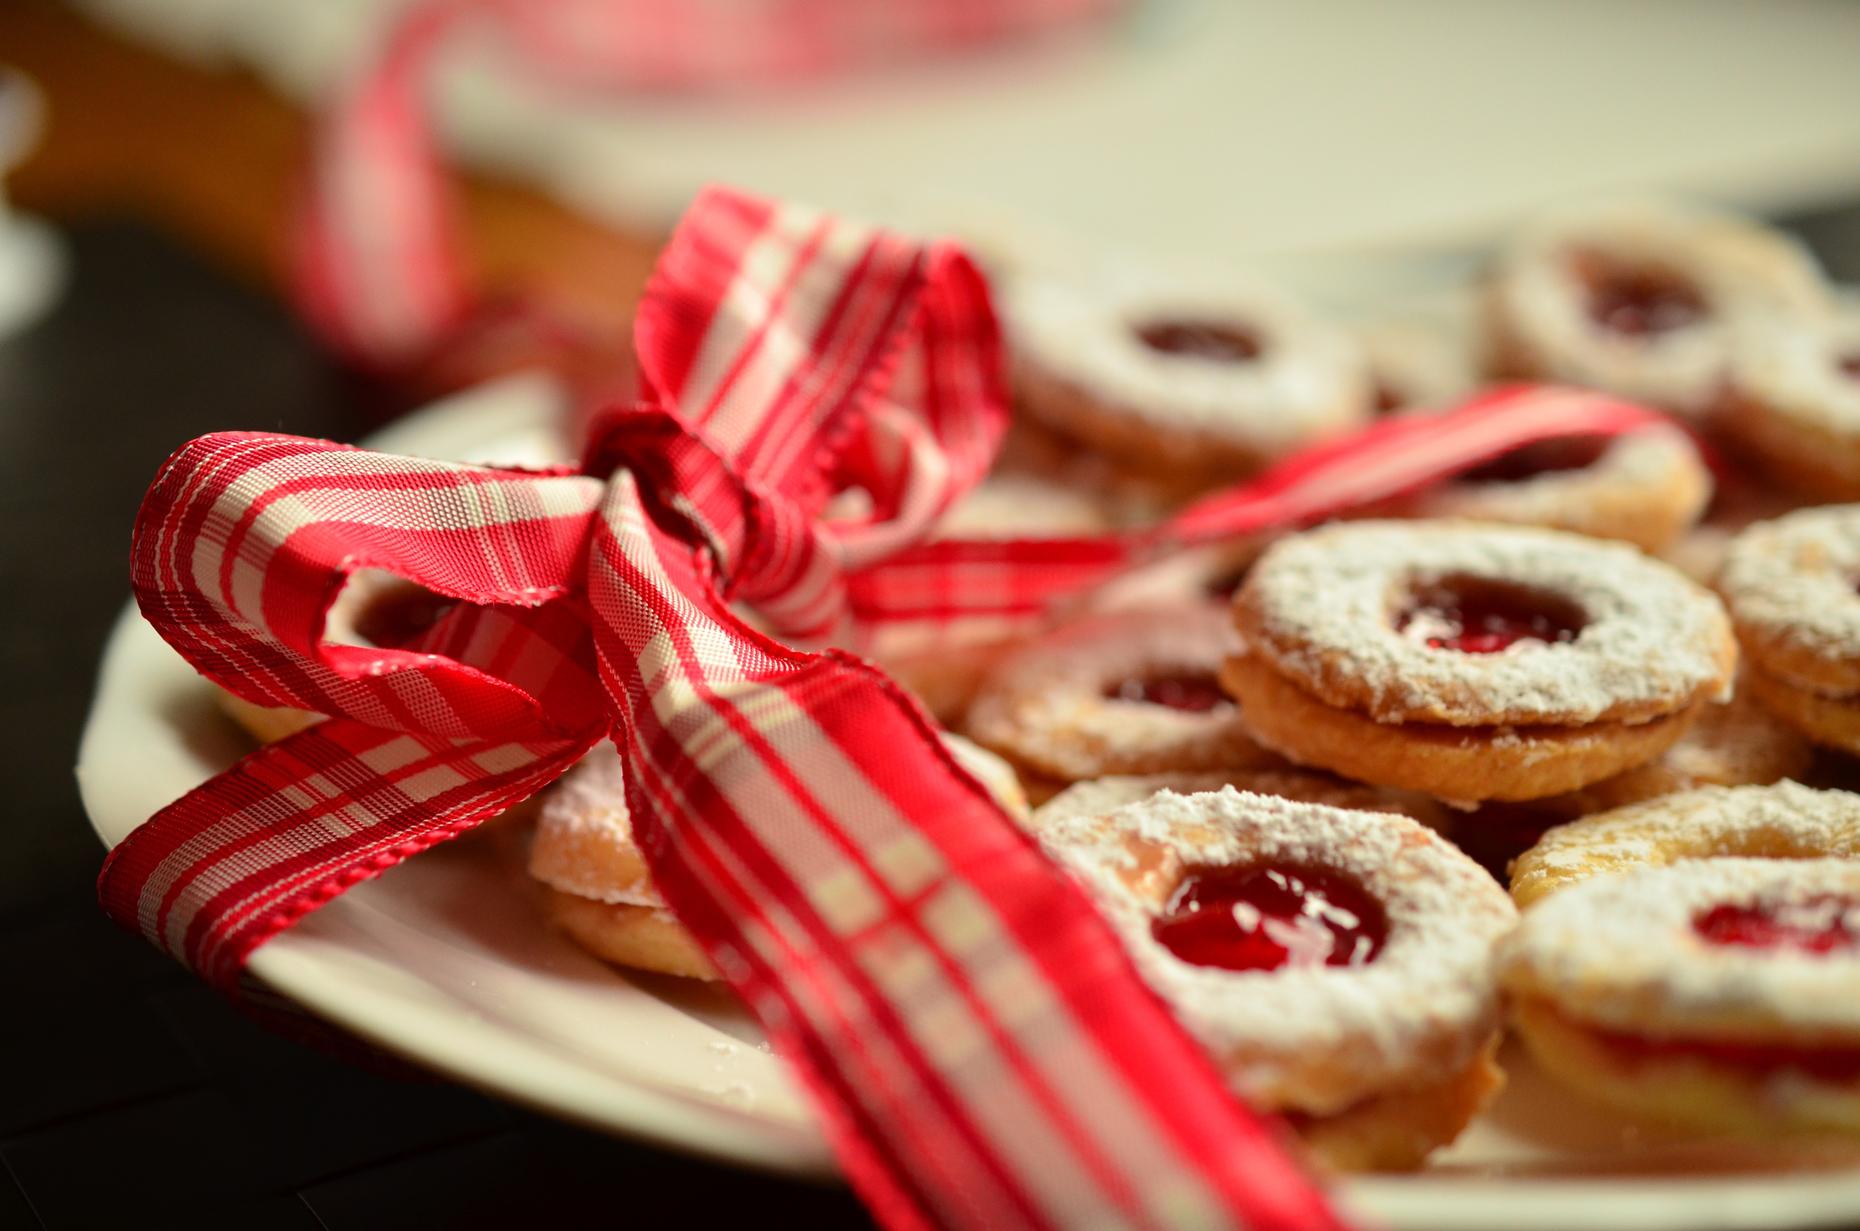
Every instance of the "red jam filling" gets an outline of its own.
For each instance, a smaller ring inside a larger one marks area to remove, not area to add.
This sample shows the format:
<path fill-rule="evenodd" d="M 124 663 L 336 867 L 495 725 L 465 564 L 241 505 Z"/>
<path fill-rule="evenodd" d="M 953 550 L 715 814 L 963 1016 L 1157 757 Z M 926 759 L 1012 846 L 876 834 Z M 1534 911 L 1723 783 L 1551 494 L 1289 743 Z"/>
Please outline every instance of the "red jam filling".
<path fill-rule="evenodd" d="M 400 648 L 411 644 L 428 631 L 458 602 L 414 585 L 399 586 L 370 600 L 358 612 L 354 621 L 356 633 L 371 645 L 384 648 Z"/>
<path fill-rule="evenodd" d="M 1573 437 L 1539 442 L 1514 449 L 1463 474 L 1462 480 L 1477 482 L 1517 482 L 1544 474 L 1582 469 L 1594 464 L 1606 450 L 1609 441 L 1600 437 Z"/>
<path fill-rule="evenodd" d="M 1814 954 L 1824 954 L 1860 946 L 1860 903 L 1838 895 L 1820 895 L 1796 901 L 1715 906 L 1697 915 L 1692 922 L 1696 933 L 1711 944 L 1743 947 L 1792 949 Z"/>
<path fill-rule="evenodd" d="M 1586 622 L 1578 607 L 1564 598 L 1535 588 L 1464 578 L 1446 578 L 1420 591 L 1398 619 L 1397 629 L 1423 639 L 1430 648 L 1448 649 L 1471 654 L 1497 653 L 1526 640 L 1552 644 L 1573 641 Z"/>
<path fill-rule="evenodd" d="M 1124 681 L 1108 690 L 1106 695 L 1113 699 L 1150 704 L 1192 713 L 1205 713 L 1232 703 L 1214 676 L 1207 673 L 1176 673 L 1154 675 Z"/>
<path fill-rule="evenodd" d="M 1373 960 L 1386 940 L 1387 924 L 1383 908 L 1352 880 L 1321 869 L 1284 867 L 1218 867 L 1191 870 L 1152 924 L 1153 937 L 1180 959 L 1191 964 L 1240 971 L 1268 971 L 1283 967 L 1362 966 Z"/>
<path fill-rule="evenodd" d="M 1845 375 L 1856 380 L 1860 380 L 1860 353 L 1850 353 L 1839 358 L 1837 362 L 1840 369 Z"/>
<path fill-rule="evenodd" d="M 1588 316 L 1601 328 L 1631 338 L 1646 338 L 1688 327 L 1707 316 L 1708 306 L 1693 283 L 1671 271 L 1653 266 L 1637 266 L 1590 254 L 1576 258 L 1576 271 L 1586 287 Z"/>
<path fill-rule="evenodd" d="M 1135 331 L 1139 339 L 1148 347 L 1161 353 L 1223 363 L 1247 362 L 1258 358 L 1263 348 L 1257 335 L 1242 326 L 1208 321 L 1180 320 L 1164 320 L 1140 326 Z"/>

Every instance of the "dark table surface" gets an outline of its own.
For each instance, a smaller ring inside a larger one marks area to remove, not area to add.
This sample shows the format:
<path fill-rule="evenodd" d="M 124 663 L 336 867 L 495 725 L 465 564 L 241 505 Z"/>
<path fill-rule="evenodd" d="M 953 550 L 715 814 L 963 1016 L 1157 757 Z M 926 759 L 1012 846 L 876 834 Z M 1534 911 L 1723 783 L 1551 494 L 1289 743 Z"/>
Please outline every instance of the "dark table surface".
<path fill-rule="evenodd" d="M 127 1224 L 322 1228 L 548 1226 L 581 1219 L 655 1227 L 792 1222 L 823 1228 L 870 1225 L 846 1191 L 801 1185 L 706 1164 L 568 1127 L 448 1083 L 382 1076 L 266 1034 L 139 940 L 120 933 L 97 912 L 92 886 L 102 852 L 80 809 L 71 771 L 100 646 L 126 595 L 128 525 L 144 488 L 162 457 L 187 438 L 215 429 L 256 428 L 348 439 L 369 428 L 357 388 L 326 362 L 279 304 L 218 274 L 158 234 L 132 224 L 95 219 L 66 230 L 73 277 L 58 307 L 28 332 L 0 341 L 0 732 L 9 796 L 0 867 L 0 1227 L 88 1228 Z M 1860 206 L 1791 219 L 1839 278 L 1860 281 Z"/>

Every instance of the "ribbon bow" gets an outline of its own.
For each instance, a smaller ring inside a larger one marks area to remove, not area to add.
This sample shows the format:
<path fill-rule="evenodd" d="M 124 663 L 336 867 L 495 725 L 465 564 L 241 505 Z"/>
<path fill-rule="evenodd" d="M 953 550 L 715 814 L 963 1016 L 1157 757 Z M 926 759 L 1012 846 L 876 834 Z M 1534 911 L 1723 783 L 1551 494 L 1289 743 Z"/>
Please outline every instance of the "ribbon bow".
<path fill-rule="evenodd" d="M 637 323 L 644 401 L 601 417 L 581 468 L 530 472 L 420 460 L 270 434 L 215 434 L 185 446 L 159 471 L 137 520 L 134 589 L 149 622 L 204 675 L 251 701 L 320 711 L 328 720 L 250 756 L 155 816 L 109 856 L 99 886 L 108 912 L 229 989 L 252 949 L 347 888 L 530 797 L 606 736 L 620 744 L 635 828 L 663 894 L 803 1078 L 850 1178 L 892 1227 L 1151 1226 L 1334 1227 L 1324 1200 L 1143 985 L 1103 919 L 943 748 L 919 707 L 873 667 L 842 652 L 806 653 L 746 626 L 728 604 L 747 601 L 789 638 L 977 616 L 1019 620 L 1156 550 L 1300 520 L 1434 480 L 1535 438 L 1628 430 L 1658 417 L 1590 394 L 1511 390 L 1442 417 L 1389 422 L 1193 508 L 1160 530 L 1124 538 L 911 546 L 987 465 L 1006 417 L 996 330 L 984 284 L 959 251 L 715 190 L 698 200 L 661 259 Z M 391 649 L 326 639 L 328 607 L 352 573 L 383 568 L 456 601 L 429 630 Z M 823 521 L 827 499 L 853 485 L 871 494 L 870 518 Z"/>

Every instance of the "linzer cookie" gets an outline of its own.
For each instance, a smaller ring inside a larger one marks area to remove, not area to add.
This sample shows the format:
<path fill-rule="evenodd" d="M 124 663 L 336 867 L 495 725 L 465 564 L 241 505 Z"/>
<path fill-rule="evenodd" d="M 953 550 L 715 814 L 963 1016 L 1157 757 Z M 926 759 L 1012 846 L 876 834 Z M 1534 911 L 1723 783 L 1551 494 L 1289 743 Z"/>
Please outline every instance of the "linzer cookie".
<path fill-rule="evenodd" d="M 1543 526 L 1599 538 L 1625 540 L 1653 553 L 1667 548 L 1698 522 L 1712 496 L 1712 478 L 1691 439 L 1677 427 L 1655 426 L 1605 439 L 1577 437 L 1523 447 L 1414 497 L 1402 506 L 1403 513 L 1424 518 L 1455 518 Z"/>
<path fill-rule="evenodd" d="M 1261 287 L 1173 282 L 1153 276 L 1108 277 L 1088 284 L 1032 274 L 1003 286 L 1000 301 L 1012 348 L 1020 409 L 1045 427 L 1111 458 L 1117 464 L 1187 489 L 1248 474 L 1307 445 L 1346 434 L 1370 417 L 1373 395 L 1363 357 L 1346 331 L 1318 320 L 1281 294 Z"/>
<path fill-rule="evenodd" d="M 1767 1134 L 1782 1131 L 1860 1131 L 1860 859 L 1860 797 L 1785 784 L 1769 788 L 1707 789 L 1612 812 L 1554 830 L 1520 861 L 1513 893 L 1528 906 L 1519 930 L 1502 944 L 1502 981 L 1512 997 L 1515 1023 L 1541 1066 L 1582 1093 L 1615 1108 L 1705 1128 Z"/>
<path fill-rule="evenodd" d="M 1827 293 L 1820 272 L 1806 250 L 1793 240 L 1750 220 L 1697 208 L 1639 203 L 1597 205 L 1547 217 L 1523 230 L 1502 253 L 1487 289 L 1484 317 L 1491 360 L 1500 374 L 1597 388 L 1694 416 L 1703 414 L 1718 396 L 1738 318 L 1766 313 L 1807 320 L 1827 311 Z"/>
<path fill-rule="evenodd" d="M 1860 751 L 1860 551 L 1860 504 L 1806 509 L 1750 527 L 1732 543 L 1717 581 L 1750 664 L 1749 687 L 1777 716 L 1817 742 L 1849 751 Z"/>
<path fill-rule="evenodd" d="M 1860 500 L 1860 310 L 1851 309 L 1824 322 L 1762 317 L 1740 325 L 1723 401 L 1713 422 L 1778 484 L 1831 501 Z"/>
<path fill-rule="evenodd" d="M 529 874 L 544 885 L 544 910 L 552 924 L 587 951 L 613 964 L 651 972 L 709 980 L 721 978 L 691 934 L 675 918 L 653 880 L 635 836 L 626 804 L 621 763 L 613 745 L 604 743 L 568 772 L 542 801 L 529 857 Z M 999 758 L 955 735 L 942 737 L 951 755 L 1012 815 L 1025 817 L 1028 805 L 1011 768 Z"/>
<path fill-rule="evenodd" d="M 1493 944 L 1515 921 L 1511 902 L 1484 872 L 1429 829 L 1403 817 L 1301 803 L 1229 790 L 1199 794 L 1162 793 L 1107 813 L 1050 816 L 1036 831 L 1044 846 L 1092 890 L 1145 978 L 1223 1068 L 1233 1089 L 1256 1107 L 1284 1115 L 1320 1162 L 1342 1170 L 1409 1168 L 1456 1135 L 1496 1091 L 1502 1079 L 1492 1060 L 1500 1017 L 1491 961 Z"/>
<path fill-rule="evenodd" d="M 1457 801 L 1534 799 L 1576 789 L 1651 760 L 1676 742 L 1704 705 L 1728 698 L 1737 651 L 1724 611 L 1710 593 L 1632 548 L 1548 530 L 1457 522 L 1368 522 L 1338 524 L 1281 541 L 1257 563 L 1234 602 L 1243 645 L 1224 667 L 1223 678 L 1259 741 L 1294 760 L 1376 784 L 1423 791 Z"/>
<path fill-rule="evenodd" d="M 1234 771 L 1283 763 L 1254 740 L 1218 679 L 1221 664 L 1237 643 L 1229 616 L 1222 605 L 1204 602 L 1106 612 L 1081 618 L 1001 657 L 975 698 L 964 726 L 967 735 L 1021 767 L 1037 797 L 1072 782 L 1112 775 Z"/>

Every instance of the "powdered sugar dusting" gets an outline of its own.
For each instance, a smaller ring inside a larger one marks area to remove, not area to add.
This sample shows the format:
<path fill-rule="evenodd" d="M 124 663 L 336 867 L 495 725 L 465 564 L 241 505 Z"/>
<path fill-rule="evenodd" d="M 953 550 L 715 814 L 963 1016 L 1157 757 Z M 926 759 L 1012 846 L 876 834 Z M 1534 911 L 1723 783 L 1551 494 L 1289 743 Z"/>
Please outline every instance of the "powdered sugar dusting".
<path fill-rule="evenodd" d="M 1491 946 L 1516 918 L 1508 897 L 1477 866 L 1430 830 L 1404 817 L 1301 803 L 1229 789 L 1187 796 L 1168 790 L 1102 815 L 1053 815 L 1037 832 L 1051 853 L 1090 887 L 1129 948 L 1141 973 L 1215 1055 L 1229 1058 L 1229 1077 L 1237 1091 L 1266 1105 L 1327 1113 L 1380 1090 L 1454 1071 L 1485 1042 L 1498 1019 Z M 1389 937 L 1375 960 L 1361 967 L 1318 967 L 1240 972 L 1185 964 L 1153 938 L 1150 923 L 1189 867 L 1274 864 L 1320 866 L 1353 878 L 1385 906 Z"/>
<path fill-rule="evenodd" d="M 1312 317 L 1273 289 L 1225 284 L 1210 286 L 1168 280 L 1147 272 L 1109 271 L 1090 281 L 1030 275 L 1006 282 L 997 295 L 1017 362 L 1074 385 L 1109 410 L 1166 430 L 1189 430 L 1230 437 L 1246 447 L 1281 454 L 1319 437 L 1341 434 L 1368 418 L 1370 394 L 1365 364 L 1347 333 Z M 1226 363 L 1158 353 L 1140 340 L 1137 329 L 1164 320 L 1232 322 L 1259 335 L 1261 354 L 1246 362 Z"/>
<path fill-rule="evenodd" d="M 1839 435 L 1860 434 L 1860 380 L 1842 367 L 1842 360 L 1860 355 L 1860 309 L 1850 306 L 1826 322 L 1762 316 L 1738 324 L 1731 380 L 1737 391 L 1767 413 Z"/>
<path fill-rule="evenodd" d="M 562 777 L 541 804 L 530 866 L 530 874 L 561 891 L 605 903 L 662 908 L 665 902 L 645 871 L 643 862 L 637 863 L 637 877 L 617 882 L 611 878 L 611 864 L 604 860 L 598 863 L 575 857 L 589 846 L 624 850 L 636 861 L 639 857 L 625 800 L 623 772 L 618 753 L 612 743 L 601 743 Z"/>
<path fill-rule="evenodd" d="M 1656 1029 L 1661 1035 L 1765 1038 L 1773 1035 L 1822 1036 L 1833 1031 L 1860 1038 L 1860 949 L 1837 949 L 1825 953 L 1709 943 L 1692 926 L 1696 916 L 1718 905 L 1758 906 L 1831 895 L 1860 901 L 1860 863 L 1847 859 L 1699 858 L 1595 879 L 1548 898 L 1526 912 L 1521 926 L 1501 947 L 1505 982 L 1545 996 L 1581 1019 L 1617 1028 Z M 1860 905 L 1848 911 L 1854 927 L 1860 930 Z"/>
<path fill-rule="evenodd" d="M 1860 504 L 1805 509 L 1749 527 L 1732 543 L 1717 581 L 1737 623 L 1784 647 L 1834 659 L 1860 659 L 1860 528 Z M 1814 687 L 1814 680 L 1799 680 L 1802 685 Z"/>
<path fill-rule="evenodd" d="M 1716 598 L 1677 572 L 1630 547 L 1548 530 L 1457 522 L 1358 522 L 1338 524 L 1287 539 L 1272 547 L 1255 566 L 1240 596 L 1242 626 L 1275 665 L 1333 704 L 1340 693 L 1360 701 L 1379 722 L 1420 721 L 1482 726 L 1506 723 L 1580 724 L 1627 712 L 1647 717 L 1677 710 L 1700 696 L 1728 697 L 1734 651 L 1726 617 Z M 1453 576 L 1540 589 L 1578 606 L 1587 622 L 1573 641 L 1557 644 L 1525 640 L 1499 652 L 1475 655 L 1431 647 L 1395 627 L 1416 589 Z"/>

